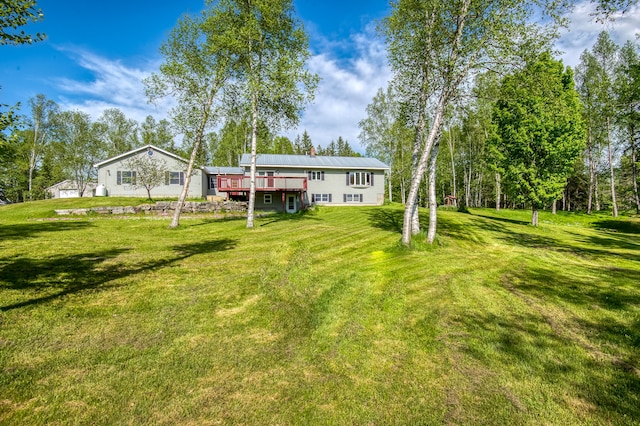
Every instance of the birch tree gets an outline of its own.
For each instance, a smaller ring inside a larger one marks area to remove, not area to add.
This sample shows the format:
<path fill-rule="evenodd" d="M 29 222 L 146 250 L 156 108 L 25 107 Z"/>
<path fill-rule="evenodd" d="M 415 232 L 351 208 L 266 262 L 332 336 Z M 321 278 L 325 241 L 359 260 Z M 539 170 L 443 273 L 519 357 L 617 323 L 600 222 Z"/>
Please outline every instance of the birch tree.
<path fill-rule="evenodd" d="M 191 153 L 185 176 L 185 182 L 169 228 L 178 228 L 183 205 L 186 199 L 197 156 L 207 132 L 219 119 L 219 104 L 224 86 L 232 76 L 231 70 L 232 60 L 231 55 L 225 48 L 231 39 L 236 37 L 234 26 L 228 24 L 220 7 L 209 2 L 209 7 L 198 16 L 184 16 L 179 21 L 159 50 L 165 59 L 159 71 L 144 81 L 147 95 L 152 102 L 168 96 L 174 97 L 177 104 L 170 113 L 174 124 L 188 141 L 192 141 Z"/>
<path fill-rule="evenodd" d="M 408 170 L 405 159 L 405 154 L 410 146 L 411 138 L 407 134 L 407 128 L 402 119 L 401 106 L 391 85 L 385 90 L 380 88 L 370 104 L 366 107 L 367 117 L 359 122 L 360 131 L 359 138 L 365 147 L 367 155 L 377 158 L 389 165 L 390 171 L 388 178 L 388 195 L 389 201 L 393 201 L 393 185 L 397 186 L 401 195 L 401 199 L 404 204 L 405 198 L 406 175 Z"/>
<path fill-rule="evenodd" d="M 89 115 L 80 111 L 64 111 L 55 115 L 55 137 L 54 147 L 58 160 L 62 165 L 67 176 L 74 180 L 78 188 L 80 197 L 84 196 L 88 182 L 96 179 L 96 172 L 93 165 L 105 157 L 105 149 L 100 126 L 92 122 Z"/>
<path fill-rule="evenodd" d="M 640 56 L 635 44 L 629 41 L 621 49 L 618 63 L 616 67 L 615 89 L 616 101 L 619 110 L 617 120 L 622 130 L 625 141 L 625 150 L 628 154 L 630 161 L 633 199 L 636 211 L 640 214 L 640 197 L 638 187 L 638 142 L 640 138 Z"/>
<path fill-rule="evenodd" d="M 234 31 L 234 37 L 225 40 L 227 48 L 232 57 L 235 82 L 240 94 L 244 97 L 249 109 L 248 115 L 251 129 L 250 180 L 250 189 L 247 220 L 247 228 L 254 228 L 256 164 L 259 125 L 264 124 L 272 131 L 297 124 L 300 115 L 306 103 L 312 100 L 318 78 L 303 67 L 310 56 L 308 48 L 308 38 L 300 21 L 295 16 L 292 0 L 219 0 L 217 4 L 225 21 L 217 22 L 211 19 L 207 26 L 212 29 L 220 24 Z M 212 5 L 212 1 L 206 3 Z"/>
<path fill-rule="evenodd" d="M 563 3 L 542 0 L 533 2 L 522 0 L 454 0 L 446 2 L 434 0 L 396 0 L 391 3 L 391 14 L 381 25 L 386 36 L 389 62 L 394 74 L 394 82 L 409 108 L 415 133 L 414 146 L 414 166 L 403 221 L 402 244 L 410 245 L 411 236 L 420 231 L 416 223 L 418 192 L 434 146 L 440 141 L 446 108 L 458 95 L 463 84 L 476 70 L 508 62 L 525 46 L 531 51 L 536 52 L 549 43 L 554 33 L 553 26 L 543 28 L 530 23 L 537 11 L 542 10 L 551 18 L 549 22 L 556 24 L 565 10 Z M 435 229 L 427 233 L 432 244 Z M 434 217 L 429 224 L 435 228 L 436 222 Z"/>
<path fill-rule="evenodd" d="M 46 99 L 43 94 L 39 94 L 35 97 L 29 100 L 32 115 L 30 122 L 31 137 L 29 152 L 28 185 L 29 200 L 33 199 L 33 177 L 39 162 L 50 139 L 53 123 L 53 118 L 58 111 L 58 106 L 54 101 Z"/>
<path fill-rule="evenodd" d="M 618 46 L 613 41 L 607 32 L 604 31 L 600 33 L 596 42 L 592 49 L 592 53 L 597 63 L 596 73 L 597 77 L 597 82 L 595 88 L 596 107 L 598 115 L 603 122 L 604 141 L 607 149 L 612 208 L 613 217 L 618 217 L 618 206 L 615 179 L 614 152 L 614 146 L 613 127 L 615 123 L 615 96 L 613 88 L 614 70 L 617 59 Z"/>
<path fill-rule="evenodd" d="M 98 121 L 104 127 L 106 147 L 108 151 L 107 155 L 111 156 L 115 156 L 125 152 L 129 151 L 138 145 L 138 124 L 135 120 L 127 118 L 122 111 L 117 108 L 111 108 L 104 110 Z"/>
<path fill-rule="evenodd" d="M 600 71 L 595 57 L 587 49 L 580 55 L 580 62 L 576 70 L 576 77 L 577 89 L 579 93 L 583 107 L 583 117 L 586 129 L 586 158 L 588 167 L 589 177 L 587 207 L 587 213 L 591 214 L 595 204 L 596 211 L 600 209 L 598 193 L 598 172 L 600 161 L 600 143 L 601 139 L 600 134 L 601 129 L 600 122 L 601 118 L 598 108 L 598 100 L 596 94 Z"/>

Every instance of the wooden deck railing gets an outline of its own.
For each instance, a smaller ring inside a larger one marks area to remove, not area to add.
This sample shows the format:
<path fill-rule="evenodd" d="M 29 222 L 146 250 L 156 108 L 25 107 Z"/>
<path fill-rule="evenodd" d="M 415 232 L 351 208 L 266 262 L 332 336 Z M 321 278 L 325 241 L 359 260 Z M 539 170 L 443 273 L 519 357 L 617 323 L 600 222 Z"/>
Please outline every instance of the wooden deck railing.
<path fill-rule="evenodd" d="M 266 176 L 256 176 L 256 191 L 306 191 L 307 187 L 307 177 Z M 250 190 L 250 177 L 246 176 L 241 176 L 219 175 L 217 178 L 217 190 L 223 192 L 242 192 Z"/>

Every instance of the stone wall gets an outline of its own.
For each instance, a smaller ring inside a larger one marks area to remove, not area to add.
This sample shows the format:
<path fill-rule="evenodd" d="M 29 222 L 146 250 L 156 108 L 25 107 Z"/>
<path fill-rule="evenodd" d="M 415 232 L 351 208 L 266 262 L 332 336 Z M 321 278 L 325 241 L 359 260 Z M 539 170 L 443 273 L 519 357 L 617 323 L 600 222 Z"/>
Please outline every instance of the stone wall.
<path fill-rule="evenodd" d="M 145 204 L 137 206 L 96 207 L 77 209 L 73 209 L 55 210 L 56 214 L 61 215 L 86 215 L 90 213 L 99 214 L 114 214 L 118 215 L 127 214 L 139 214 L 137 213 L 164 215 L 172 214 L 179 203 L 175 201 L 171 202 L 157 202 L 154 204 Z M 209 201 L 205 202 L 184 202 L 182 213 L 198 213 L 241 214 L 246 213 L 248 202 L 223 201 Z"/>

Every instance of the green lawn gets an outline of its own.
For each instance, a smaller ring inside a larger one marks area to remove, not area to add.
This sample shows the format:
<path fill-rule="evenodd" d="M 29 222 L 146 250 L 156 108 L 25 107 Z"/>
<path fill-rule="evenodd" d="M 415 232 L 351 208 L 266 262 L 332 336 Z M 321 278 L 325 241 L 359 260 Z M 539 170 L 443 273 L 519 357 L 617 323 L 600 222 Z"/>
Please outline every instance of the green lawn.
<path fill-rule="evenodd" d="M 183 218 L 179 230 L 167 230 L 169 218 L 134 216 L 126 218 L 88 217 L 51 220 L 54 208 L 133 202 L 106 198 L 93 200 L 53 200 L 0 207 L 0 424 L 280 424 L 343 424 L 636 425 L 640 423 L 640 220 L 561 213 L 555 216 L 541 212 L 539 229 L 528 226 L 529 211 L 440 211 L 438 245 L 407 250 L 400 247 L 401 206 L 372 208 L 323 208 L 304 214 L 258 218 L 256 230 L 246 230 L 244 220 L 214 220 L 205 216 Z"/>

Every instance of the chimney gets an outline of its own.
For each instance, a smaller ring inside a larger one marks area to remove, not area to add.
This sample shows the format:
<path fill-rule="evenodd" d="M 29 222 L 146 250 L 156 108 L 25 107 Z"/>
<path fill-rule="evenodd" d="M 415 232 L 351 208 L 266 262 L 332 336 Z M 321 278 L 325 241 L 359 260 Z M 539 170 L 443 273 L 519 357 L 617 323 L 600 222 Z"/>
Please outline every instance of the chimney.
<path fill-rule="evenodd" d="M 315 148 L 313 147 L 311 147 L 310 152 L 310 157 L 315 157 L 316 153 Z"/>

